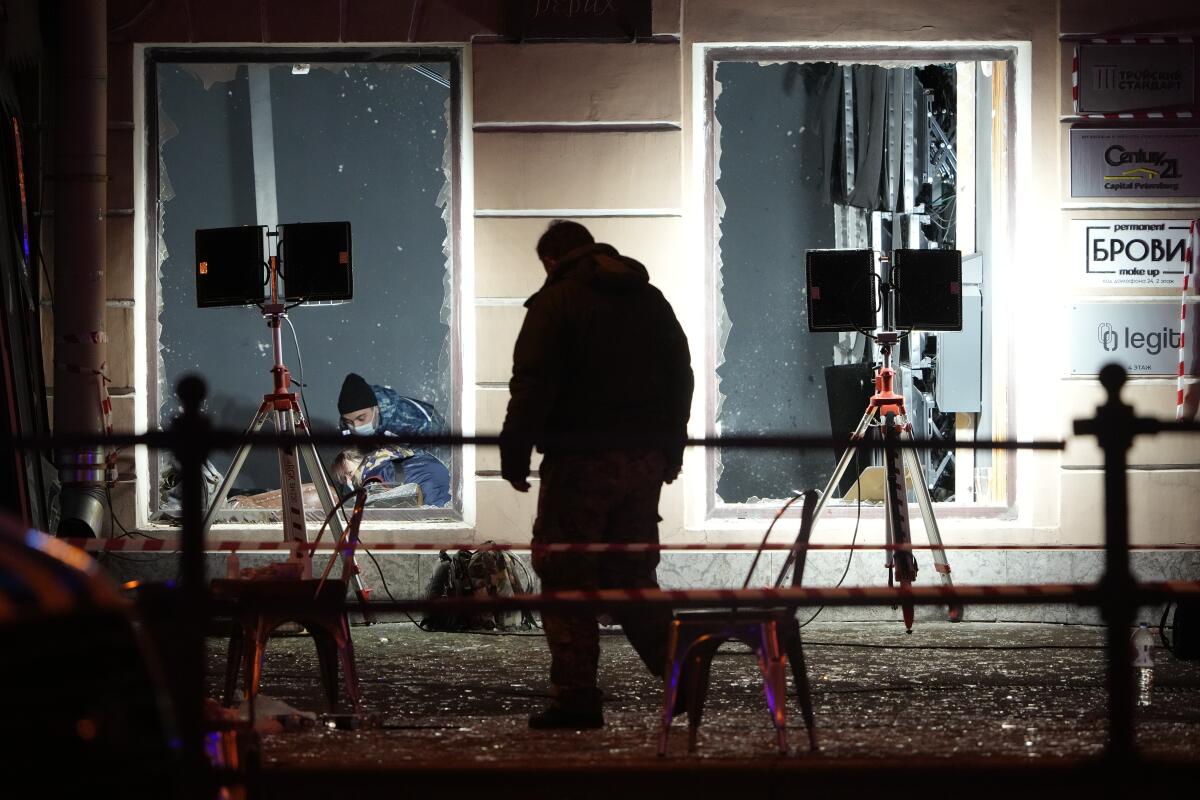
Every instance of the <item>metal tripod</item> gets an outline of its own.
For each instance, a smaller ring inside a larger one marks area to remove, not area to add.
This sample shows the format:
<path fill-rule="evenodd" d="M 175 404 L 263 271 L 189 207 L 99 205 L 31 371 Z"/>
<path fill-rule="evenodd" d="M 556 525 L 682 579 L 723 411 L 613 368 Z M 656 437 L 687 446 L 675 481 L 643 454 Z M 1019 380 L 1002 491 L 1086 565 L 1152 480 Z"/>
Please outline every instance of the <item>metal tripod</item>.
<path fill-rule="evenodd" d="M 882 352 L 881 367 L 875 372 L 875 390 L 861 419 L 815 507 L 814 524 L 872 426 L 883 428 L 885 475 L 885 526 L 888 548 L 885 566 L 889 572 L 889 587 L 895 582 L 903 589 L 910 587 L 917 575 L 917 563 L 912 550 L 905 473 L 907 467 L 932 551 L 935 567 L 944 586 L 952 588 L 951 572 L 916 451 L 910 444 L 912 427 L 907 417 L 903 396 L 894 392 L 895 371 L 891 366 L 891 350 L 899 341 L 899 332 L 887 329 L 876 336 Z M 911 633 L 915 607 L 910 603 L 902 603 L 905 628 Z M 949 620 L 955 623 L 963 618 L 963 607 L 956 604 L 949 607 Z"/>
<path fill-rule="evenodd" d="M 314 445 L 308 442 L 299 447 L 281 444 L 277 448 L 280 472 L 281 502 L 285 541 L 291 543 L 290 559 L 300 565 L 302 579 L 312 578 L 312 551 L 307 547 L 308 541 L 297 449 L 317 490 L 334 542 L 342 542 L 343 517 L 334 499 Z M 274 417 L 277 432 L 291 436 L 299 432 L 307 434 L 309 429 L 297 399 L 297 394 L 291 390 L 290 372 L 282 360 L 281 324 L 286 315 L 286 307 L 278 302 L 261 307 L 271 332 L 274 353 L 273 376 L 273 392 L 264 395 L 262 403 L 247 431 L 247 436 L 258 433 L 270 417 Z M 221 509 L 249 453 L 251 445 L 244 442 L 237 451 L 230 467 L 204 519 L 203 532 L 206 536 Z M 371 619 L 366 609 L 370 591 L 363 585 L 352 547 L 341 547 L 342 571 L 341 578 L 351 585 L 364 610 L 364 619 L 370 624 Z"/>

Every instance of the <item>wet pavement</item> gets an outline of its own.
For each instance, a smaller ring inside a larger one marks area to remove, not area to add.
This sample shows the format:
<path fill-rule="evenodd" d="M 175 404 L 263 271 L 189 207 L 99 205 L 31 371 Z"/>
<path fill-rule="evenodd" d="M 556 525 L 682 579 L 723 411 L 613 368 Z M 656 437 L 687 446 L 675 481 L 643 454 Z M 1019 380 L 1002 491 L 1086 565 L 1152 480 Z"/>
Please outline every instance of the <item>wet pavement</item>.
<path fill-rule="evenodd" d="M 595 731 L 530 731 L 526 715 L 547 703 L 548 654 L 540 634 L 427 633 L 406 622 L 353 628 L 364 715 L 373 723 L 350 731 L 310 723 L 261 737 L 263 770 L 353 770 L 375 772 L 455 768 L 566 769 L 772 769 L 799 763 L 836 769 L 839 764 L 952 764 L 984 758 L 1009 767 L 1099 756 L 1106 738 L 1103 628 L 1065 625 L 918 622 L 910 636 L 899 623 L 817 622 L 803 629 L 821 751 L 810 755 L 797 703 L 788 708 L 792 755 L 778 755 L 756 664 L 746 650 L 730 644 L 715 658 L 697 753 L 686 753 L 686 722 L 676 719 L 667 760 L 655 758 L 662 690 L 616 629 L 602 639 L 601 673 L 606 727 Z M 1152 706 L 1138 710 L 1138 742 L 1146 756 L 1200 767 L 1200 662 L 1181 662 L 1159 648 Z M 315 649 L 307 635 L 274 637 L 267 650 L 262 693 L 298 708 L 320 714 L 328 710 L 317 677 Z M 210 678 L 215 696 L 224 669 L 225 642 L 210 639 Z"/>

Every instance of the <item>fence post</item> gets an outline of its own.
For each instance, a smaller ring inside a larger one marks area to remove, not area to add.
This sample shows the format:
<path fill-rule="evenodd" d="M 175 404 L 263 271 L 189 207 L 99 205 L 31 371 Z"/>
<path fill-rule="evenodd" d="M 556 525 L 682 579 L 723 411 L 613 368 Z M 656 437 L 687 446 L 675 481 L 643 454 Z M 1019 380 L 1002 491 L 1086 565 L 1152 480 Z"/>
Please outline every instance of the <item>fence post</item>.
<path fill-rule="evenodd" d="M 1104 454 L 1104 477 L 1105 573 L 1099 584 L 1102 598 L 1101 612 L 1107 624 L 1107 666 L 1110 713 L 1109 743 L 1106 755 L 1114 762 L 1126 762 L 1135 756 L 1133 675 L 1130 665 L 1129 637 L 1135 613 L 1134 582 L 1130 569 L 1128 525 L 1127 456 L 1138 428 L 1132 407 L 1120 401 L 1120 393 L 1127 377 L 1125 370 L 1116 364 L 1109 364 L 1102 369 L 1099 378 L 1108 395 L 1106 402 L 1098 408 L 1094 419 L 1075 421 L 1075 433 L 1095 435 Z"/>
<path fill-rule="evenodd" d="M 205 748 L 204 701 L 206 693 L 204 681 L 206 653 L 205 636 L 208 625 L 208 592 L 205 564 L 203 521 L 203 466 L 208 456 L 211 426 L 200 410 L 207 389 L 201 378 L 190 374 L 179 381 L 176 391 L 182 405 L 182 413 L 171 425 L 174 454 L 180 466 L 181 486 L 182 537 L 180 563 L 182 610 L 180 646 L 186 649 L 179 661 L 186 673 L 180 676 L 180 706 L 177 710 L 181 731 L 185 768 L 190 774 L 184 789 L 200 796 L 208 782 L 206 773 L 208 766 Z"/>

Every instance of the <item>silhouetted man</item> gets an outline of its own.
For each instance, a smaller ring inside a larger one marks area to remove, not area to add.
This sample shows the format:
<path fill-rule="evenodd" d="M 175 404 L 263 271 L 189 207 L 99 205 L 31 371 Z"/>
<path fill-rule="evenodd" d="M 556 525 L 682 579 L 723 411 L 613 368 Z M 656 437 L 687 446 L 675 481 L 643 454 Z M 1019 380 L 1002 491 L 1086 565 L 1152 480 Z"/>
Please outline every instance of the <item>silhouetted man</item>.
<path fill-rule="evenodd" d="M 515 347 L 510 400 L 502 434 L 502 475 L 519 491 L 527 491 L 532 446 L 543 452 L 534 545 L 553 543 L 657 543 L 658 501 L 663 483 L 673 481 L 680 471 L 694 381 L 686 337 L 665 297 L 650 284 L 645 266 L 605 244 L 596 244 L 586 228 L 572 221 L 553 221 L 537 243 L 537 254 L 548 274 L 543 287 L 526 302 L 527 313 Z M 596 686 L 599 646 L 598 626 L 594 613 L 545 610 L 542 619 L 551 654 L 552 704 L 528 722 L 534 728 L 594 728 L 603 725 L 600 690 Z M 535 549 L 532 562 L 545 590 L 612 588 L 657 588 L 658 553 L 548 553 Z M 615 616 L 651 673 L 662 676 L 671 611 L 664 608 L 627 608 Z"/>

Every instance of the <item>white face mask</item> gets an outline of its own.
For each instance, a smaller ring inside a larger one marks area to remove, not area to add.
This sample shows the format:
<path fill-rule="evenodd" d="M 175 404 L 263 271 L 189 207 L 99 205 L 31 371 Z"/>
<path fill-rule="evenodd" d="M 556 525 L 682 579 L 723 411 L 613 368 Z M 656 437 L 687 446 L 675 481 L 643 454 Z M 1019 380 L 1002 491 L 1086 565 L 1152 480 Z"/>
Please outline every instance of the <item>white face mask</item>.
<path fill-rule="evenodd" d="M 352 426 L 353 432 L 358 435 L 372 435 L 376 430 L 377 419 L 362 425 Z"/>

